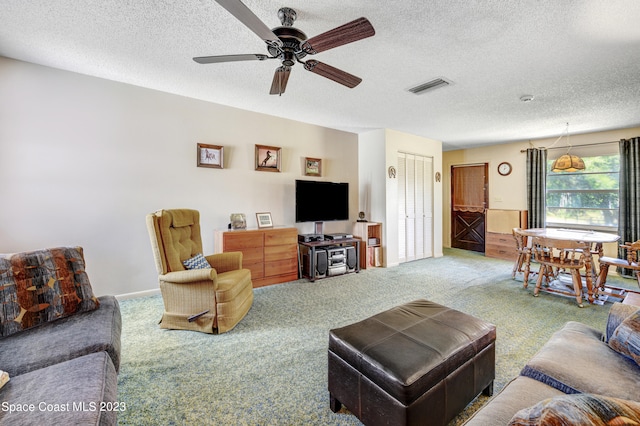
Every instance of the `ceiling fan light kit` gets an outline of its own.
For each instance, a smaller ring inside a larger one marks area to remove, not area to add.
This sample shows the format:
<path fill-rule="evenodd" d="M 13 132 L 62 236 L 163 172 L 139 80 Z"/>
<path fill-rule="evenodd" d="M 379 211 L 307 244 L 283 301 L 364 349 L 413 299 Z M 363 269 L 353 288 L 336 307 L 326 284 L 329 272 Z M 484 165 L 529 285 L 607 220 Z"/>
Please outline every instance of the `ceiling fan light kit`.
<path fill-rule="evenodd" d="M 302 64 L 306 70 L 329 79 L 350 88 L 356 87 L 362 79 L 339 69 L 316 60 L 302 61 L 308 55 L 312 55 L 366 38 L 375 35 L 375 30 L 369 21 L 364 17 L 360 18 L 308 39 L 305 33 L 292 26 L 298 14 L 293 9 L 286 7 L 279 9 L 278 14 L 282 26 L 270 29 L 246 6 L 239 0 L 215 0 L 219 4 L 262 39 L 266 44 L 269 55 L 259 54 L 247 54 L 194 57 L 193 61 L 203 64 L 255 60 L 280 59 L 281 67 L 276 68 L 271 87 L 270 94 L 282 95 L 285 91 L 292 67 L 297 62 Z"/>

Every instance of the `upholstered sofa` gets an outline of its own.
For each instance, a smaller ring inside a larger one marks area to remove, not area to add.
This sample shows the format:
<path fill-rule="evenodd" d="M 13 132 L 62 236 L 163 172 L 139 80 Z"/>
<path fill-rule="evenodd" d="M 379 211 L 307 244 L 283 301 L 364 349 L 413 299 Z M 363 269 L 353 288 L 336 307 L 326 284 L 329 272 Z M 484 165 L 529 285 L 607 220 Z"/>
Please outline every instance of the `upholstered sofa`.
<path fill-rule="evenodd" d="M 619 422 L 626 417 L 634 421 L 640 421 L 640 307 L 616 303 L 611 308 L 605 330 L 601 331 L 581 323 L 571 321 L 553 335 L 531 359 L 516 378 L 509 383 L 495 396 L 466 422 L 465 426 L 476 426 L 552 424 L 638 424 Z M 618 422 L 607 423 L 616 417 Z"/>
<path fill-rule="evenodd" d="M 65 424 L 70 425 L 116 425 L 117 413 L 127 409 L 126 404 L 117 400 L 117 373 L 120 365 L 121 343 L 121 316 L 118 301 L 112 296 L 94 297 L 85 272 L 82 249 L 77 247 L 41 250 L 34 252 L 0 256 L 0 297 L 3 307 L 0 317 L 0 370 L 9 374 L 9 380 L 0 390 L 0 424 L 15 425 Z"/>

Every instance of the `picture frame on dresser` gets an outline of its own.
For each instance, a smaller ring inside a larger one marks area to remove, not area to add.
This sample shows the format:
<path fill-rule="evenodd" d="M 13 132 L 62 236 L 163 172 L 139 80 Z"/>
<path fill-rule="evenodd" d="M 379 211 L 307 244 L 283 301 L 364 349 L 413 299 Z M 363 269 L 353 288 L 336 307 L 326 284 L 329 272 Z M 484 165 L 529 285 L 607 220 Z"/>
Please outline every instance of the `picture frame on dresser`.
<path fill-rule="evenodd" d="M 220 169 L 224 168 L 224 155 L 223 157 L 224 150 L 224 146 L 197 143 L 197 167 L 220 168 Z"/>
<path fill-rule="evenodd" d="M 273 224 L 272 217 L 270 212 L 262 212 L 260 213 L 256 213 L 257 224 L 259 229 L 266 228 L 272 228 Z"/>
<path fill-rule="evenodd" d="M 255 170 L 260 171 L 281 172 L 281 161 L 282 149 L 281 147 L 261 145 L 255 145 Z"/>

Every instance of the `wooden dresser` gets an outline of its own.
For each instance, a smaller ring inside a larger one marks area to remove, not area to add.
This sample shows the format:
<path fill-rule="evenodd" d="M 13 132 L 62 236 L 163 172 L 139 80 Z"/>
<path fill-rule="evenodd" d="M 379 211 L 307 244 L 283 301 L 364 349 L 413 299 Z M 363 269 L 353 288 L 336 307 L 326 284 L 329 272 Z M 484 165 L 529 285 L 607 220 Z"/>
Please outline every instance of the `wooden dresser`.
<path fill-rule="evenodd" d="M 244 230 L 215 231 L 215 252 L 241 251 L 243 255 L 243 267 L 251 270 L 253 288 L 290 281 L 298 279 L 298 243 L 297 238 L 298 232 L 297 228 L 270 228 L 266 229 Z"/>
<path fill-rule="evenodd" d="M 487 209 L 486 214 L 485 257 L 499 258 L 507 260 L 516 260 L 518 255 L 515 240 L 512 233 L 512 229 L 516 227 L 521 228 L 526 228 L 527 224 L 527 210 L 509 210 Z"/>

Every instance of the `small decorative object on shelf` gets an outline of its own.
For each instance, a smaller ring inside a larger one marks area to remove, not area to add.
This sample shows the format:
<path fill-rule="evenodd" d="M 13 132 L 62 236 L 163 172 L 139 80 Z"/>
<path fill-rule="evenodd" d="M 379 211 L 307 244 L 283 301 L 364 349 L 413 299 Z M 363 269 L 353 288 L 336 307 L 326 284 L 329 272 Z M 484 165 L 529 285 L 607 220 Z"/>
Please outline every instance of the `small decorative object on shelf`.
<path fill-rule="evenodd" d="M 356 221 L 361 222 L 367 222 L 367 220 L 365 218 L 365 213 L 361 211 L 360 213 L 359 211 L 359 219 Z"/>
<path fill-rule="evenodd" d="M 258 228 L 268 228 L 273 227 L 272 217 L 270 212 L 264 212 L 262 213 L 256 213 Z"/>
<path fill-rule="evenodd" d="M 246 217 L 244 213 L 234 213 L 230 215 L 231 229 L 246 229 Z"/>

